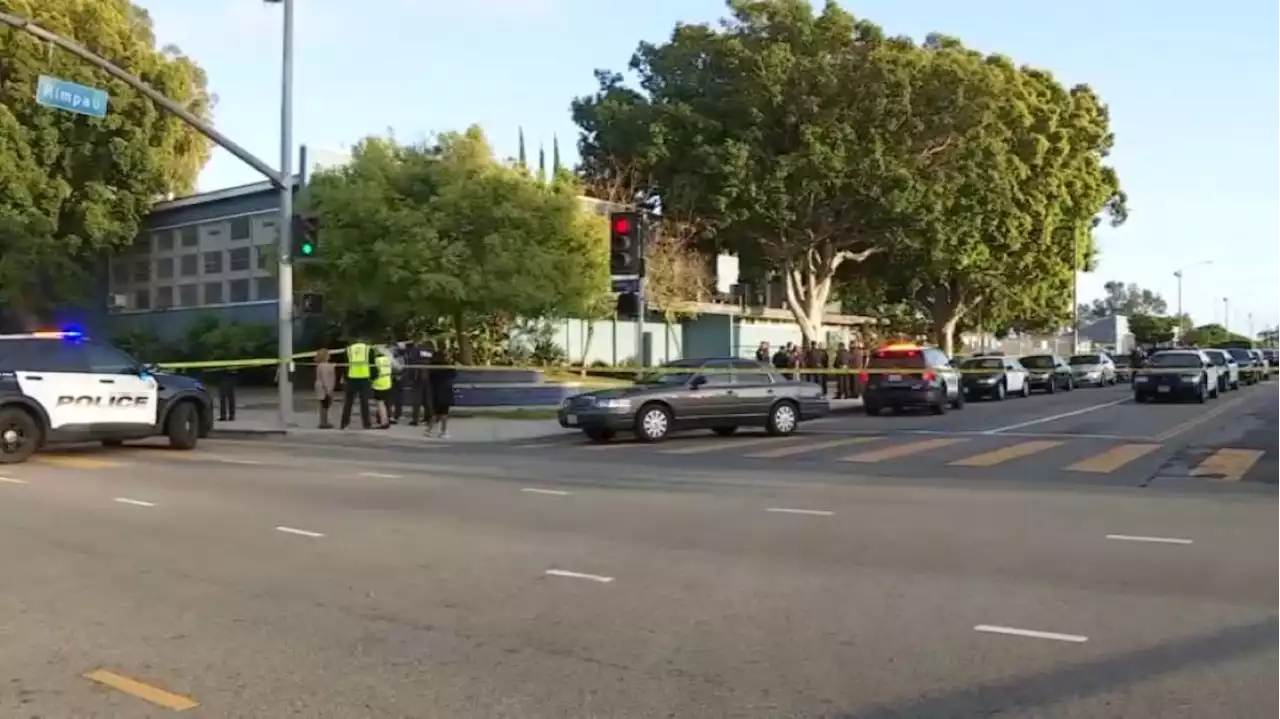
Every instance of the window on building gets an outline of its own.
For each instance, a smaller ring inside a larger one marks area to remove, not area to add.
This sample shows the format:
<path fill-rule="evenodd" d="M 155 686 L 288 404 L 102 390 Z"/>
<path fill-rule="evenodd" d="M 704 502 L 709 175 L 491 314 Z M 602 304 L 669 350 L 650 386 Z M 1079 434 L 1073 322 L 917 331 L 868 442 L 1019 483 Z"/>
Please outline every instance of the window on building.
<path fill-rule="evenodd" d="M 203 256 L 204 274 L 220 274 L 223 270 L 223 255 L 222 251 L 212 251 L 210 252 L 205 252 Z"/>
<path fill-rule="evenodd" d="M 245 247 L 228 250 L 228 257 L 229 271 L 234 272 L 246 271 L 250 269 L 250 248 Z"/>
<path fill-rule="evenodd" d="M 259 223 L 258 230 L 255 234 L 254 240 L 254 244 L 259 245 L 273 245 L 277 242 L 279 233 L 277 223 L 274 219 L 264 219 Z"/>
<path fill-rule="evenodd" d="M 237 217 L 230 220 L 230 240 L 242 240 L 249 239 L 251 235 L 250 217 Z"/>
<path fill-rule="evenodd" d="M 156 273 L 157 279 L 165 280 L 172 279 L 174 272 L 174 259 L 167 257 L 158 259 L 156 265 Z"/>
<path fill-rule="evenodd" d="M 180 228 L 181 244 L 182 247 L 196 247 L 199 243 L 199 239 L 198 228 L 193 225 Z"/>
<path fill-rule="evenodd" d="M 181 277 L 193 277 L 199 275 L 199 256 L 196 254 L 188 254 L 179 258 L 179 269 Z"/>
<path fill-rule="evenodd" d="M 128 284 L 131 278 L 131 264 L 128 260 L 118 259 L 113 263 L 112 270 L 112 276 L 114 284 L 118 286 Z"/>
<path fill-rule="evenodd" d="M 246 278 L 229 281 L 229 302 L 234 303 L 241 303 L 249 301 L 249 282 Z"/>
<path fill-rule="evenodd" d="M 178 287 L 178 306 L 185 307 L 192 307 L 198 305 L 198 286 L 195 284 L 185 284 Z"/>
<path fill-rule="evenodd" d="M 261 277 L 256 279 L 257 292 L 256 297 L 257 300 L 273 300 L 278 298 L 278 279 L 275 277 Z"/>
<path fill-rule="evenodd" d="M 224 222 L 216 222 L 214 223 L 210 223 L 203 225 L 204 234 L 210 237 L 219 237 L 223 235 L 224 231 Z"/>
<path fill-rule="evenodd" d="M 157 308 L 168 308 L 173 306 L 173 288 L 170 286 L 161 286 L 156 289 L 156 299 L 155 303 Z"/>
<path fill-rule="evenodd" d="M 256 247 L 257 261 L 257 266 L 259 270 L 267 270 L 275 253 L 272 248 L 267 246 Z"/>
<path fill-rule="evenodd" d="M 204 285 L 204 304 L 209 305 L 221 304 L 224 302 L 223 293 L 223 282 L 209 282 Z"/>
<path fill-rule="evenodd" d="M 142 310 L 150 309 L 151 305 L 150 299 L 151 299 L 149 290 L 137 290 L 134 295 L 133 309 Z"/>
<path fill-rule="evenodd" d="M 146 282 L 150 280 L 150 260 L 138 260 L 134 262 L 132 277 L 135 282 Z"/>
<path fill-rule="evenodd" d="M 163 230 L 153 234 L 155 248 L 157 252 L 171 252 L 174 248 L 174 233 L 169 230 Z"/>

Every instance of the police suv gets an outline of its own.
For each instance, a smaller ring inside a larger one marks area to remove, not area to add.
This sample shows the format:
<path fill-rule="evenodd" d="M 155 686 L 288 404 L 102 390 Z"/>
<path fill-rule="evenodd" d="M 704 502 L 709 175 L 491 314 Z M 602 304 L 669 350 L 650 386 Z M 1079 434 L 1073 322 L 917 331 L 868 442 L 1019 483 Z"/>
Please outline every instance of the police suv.
<path fill-rule="evenodd" d="M 35 450 L 49 443 L 99 441 L 108 446 L 158 435 L 168 436 L 170 446 L 181 449 L 194 449 L 199 438 L 207 436 L 212 426 L 211 400 L 201 383 L 192 378 L 156 372 L 110 344 L 94 341 L 76 332 L 41 332 L 0 336 L 0 464 L 24 462 Z"/>

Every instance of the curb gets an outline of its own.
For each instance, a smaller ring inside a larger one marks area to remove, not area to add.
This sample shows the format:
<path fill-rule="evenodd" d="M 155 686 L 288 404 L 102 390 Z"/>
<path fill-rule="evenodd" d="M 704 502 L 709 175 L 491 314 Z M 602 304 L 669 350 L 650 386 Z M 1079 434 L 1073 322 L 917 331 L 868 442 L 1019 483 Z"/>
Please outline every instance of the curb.
<path fill-rule="evenodd" d="M 289 434 L 287 430 L 271 429 L 219 429 L 215 428 L 210 431 L 208 438 L 213 439 L 263 439 L 283 437 Z"/>

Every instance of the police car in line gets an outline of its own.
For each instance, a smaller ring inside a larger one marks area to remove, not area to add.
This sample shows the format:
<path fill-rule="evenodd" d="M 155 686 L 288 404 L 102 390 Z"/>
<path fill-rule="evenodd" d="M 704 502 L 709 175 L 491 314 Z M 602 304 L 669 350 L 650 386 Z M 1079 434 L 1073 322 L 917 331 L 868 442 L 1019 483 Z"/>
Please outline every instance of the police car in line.
<path fill-rule="evenodd" d="M 0 335 L 0 464 L 24 462 L 36 449 L 51 443 L 98 441 L 110 446 L 154 436 L 167 436 L 171 447 L 191 450 L 212 428 L 211 400 L 203 385 L 193 378 L 157 372 L 110 344 L 94 341 L 75 331 Z"/>

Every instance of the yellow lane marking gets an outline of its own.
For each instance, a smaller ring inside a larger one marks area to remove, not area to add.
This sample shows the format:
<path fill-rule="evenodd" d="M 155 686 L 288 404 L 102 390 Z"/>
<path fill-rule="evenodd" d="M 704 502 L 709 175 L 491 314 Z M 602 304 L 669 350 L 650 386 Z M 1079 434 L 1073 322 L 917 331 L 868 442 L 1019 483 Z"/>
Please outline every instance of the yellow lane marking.
<path fill-rule="evenodd" d="M 114 461 L 81 456 L 42 454 L 37 454 L 31 458 L 34 463 L 68 469 L 81 469 L 88 470 L 113 468 L 123 466 L 123 463 Z"/>
<path fill-rule="evenodd" d="M 856 437 L 786 446 L 780 448 L 763 450 L 746 454 L 745 457 L 767 459 L 787 457 L 812 452 L 822 451 L 840 447 L 864 443 L 881 439 L 877 436 L 862 436 Z"/>
<path fill-rule="evenodd" d="M 176 711 L 181 711 L 197 707 L 198 703 L 190 698 L 180 695 L 171 693 L 158 688 L 106 670 L 100 669 L 84 675 L 86 678 L 156 705 Z"/>
<path fill-rule="evenodd" d="M 1239 481 L 1264 455 L 1264 451 L 1254 450 L 1224 448 L 1216 451 L 1191 470 L 1190 475 L 1200 477 L 1211 477 L 1227 481 Z"/>
<path fill-rule="evenodd" d="M 1098 473 L 1110 473 L 1142 457 L 1159 448 L 1160 444 L 1124 444 L 1109 449 L 1103 452 L 1070 465 L 1067 469 L 1071 471 Z"/>
<path fill-rule="evenodd" d="M 959 444 L 970 440 L 964 438 L 937 438 L 918 441 L 843 457 L 838 461 L 869 463 L 896 459 Z"/>
<path fill-rule="evenodd" d="M 687 445 L 672 449 L 664 450 L 658 453 L 670 455 L 686 455 L 701 454 L 740 447 L 744 447 L 770 443 L 775 444 L 800 439 L 793 437 L 786 438 L 772 437 L 758 437 L 754 438 L 730 439 L 718 441 L 705 441 L 691 442 Z"/>
<path fill-rule="evenodd" d="M 980 467 L 992 467 L 1016 459 L 1032 455 L 1061 445 L 1065 442 L 1041 440 L 1020 443 L 992 451 L 982 453 L 949 463 L 953 466 Z"/>
<path fill-rule="evenodd" d="M 1220 404 L 1212 410 L 1205 412 L 1162 433 L 1151 438 L 1153 441 L 1162 442 L 1167 441 L 1187 432 L 1238 406 L 1249 399 L 1252 395 L 1244 395 Z"/>

